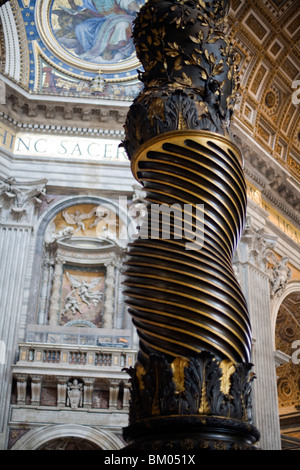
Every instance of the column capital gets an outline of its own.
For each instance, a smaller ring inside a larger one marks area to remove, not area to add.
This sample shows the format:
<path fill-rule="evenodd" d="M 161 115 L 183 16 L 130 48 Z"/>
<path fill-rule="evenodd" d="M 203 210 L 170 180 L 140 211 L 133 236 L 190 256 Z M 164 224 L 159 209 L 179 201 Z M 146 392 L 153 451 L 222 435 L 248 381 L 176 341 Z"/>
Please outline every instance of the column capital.
<path fill-rule="evenodd" d="M 258 228 L 253 225 L 251 218 L 247 218 L 245 228 L 241 238 L 238 253 L 239 251 L 240 262 L 244 263 L 248 262 L 268 275 L 267 268 L 268 264 L 275 259 L 274 251 L 278 237 L 272 235 L 267 233 L 264 228 Z"/>
<path fill-rule="evenodd" d="M 13 177 L 5 178 L 0 177 L 0 202 L 2 210 L 2 221 L 7 224 L 32 224 L 36 207 L 41 204 L 44 197 L 45 197 L 47 180 L 46 179 L 27 181 L 17 182 Z"/>
<path fill-rule="evenodd" d="M 35 383 L 38 383 L 42 381 L 43 375 L 42 375 L 32 374 L 34 375 L 30 375 L 31 381 Z"/>

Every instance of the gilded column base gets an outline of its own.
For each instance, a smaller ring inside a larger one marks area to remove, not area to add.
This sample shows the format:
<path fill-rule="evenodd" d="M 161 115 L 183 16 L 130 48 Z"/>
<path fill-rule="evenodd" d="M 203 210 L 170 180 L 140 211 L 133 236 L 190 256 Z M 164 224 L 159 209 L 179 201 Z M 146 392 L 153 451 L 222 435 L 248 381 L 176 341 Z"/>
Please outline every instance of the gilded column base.
<path fill-rule="evenodd" d="M 178 357 L 170 364 L 163 355 L 151 355 L 146 368 L 139 363 L 127 371 L 131 378 L 131 397 L 129 419 L 129 426 L 123 430 L 123 436 L 128 445 L 123 451 L 175 452 L 194 451 L 203 449 L 212 450 L 247 450 L 255 449 L 255 444 L 259 439 L 259 433 L 252 423 L 251 400 L 251 386 L 254 376 L 251 372 L 252 364 L 234 363 L 225 359 L 220 361 L 211 353 L 204 352 L 189 358 Z"/>

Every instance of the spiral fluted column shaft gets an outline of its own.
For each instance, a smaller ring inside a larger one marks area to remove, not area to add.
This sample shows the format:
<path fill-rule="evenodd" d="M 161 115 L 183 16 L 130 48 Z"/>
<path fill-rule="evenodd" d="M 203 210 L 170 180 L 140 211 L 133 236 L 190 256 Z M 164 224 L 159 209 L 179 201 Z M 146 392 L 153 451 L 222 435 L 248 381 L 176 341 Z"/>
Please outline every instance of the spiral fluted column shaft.
<path fill-rule="evenodd" d="M 129 426 L 122 431 L 129 451 L 137 449 L 165 452 L 170 450 L 203 449 L 250 449 L 260 436 L 252 424 L 251 399 L 252 367 L 250 363 L 251 331 L 246 303 L 232 268 L 232 258 L 242 233 L 246 210 L 246 189 L 240 153 L 230 139 L 230 123 L 239 85 L 234 49 L 226 33 L 226 19 L 229 9 L 229 0 L 147 0 L 134 21 L 133 36 L 137 54 L 145 70 L 139 74 L 144 87 L 131 105 L 126 119 L 124 147 L 131 162 L 133 175 L 144 187 L 147 210 L 138 236 L 129 246 L 125 272 L 125 298 L 140 340 L 137 364 L 127 371 L 131 378 L 131 403 L 129 413 Z"/>
<path fill-rule="evenodd" d="M 240 238 L 245 218 L 246 202 L 246 190 L 240 153 L 228 139 L 210 132 L 189 130 L 168 133 L 153 139 L 143 146 L 132 161 L 132 173 L 144 186 L 148 203 L 148 224 L 155 211 L 164 206 L 183 208 L 170 218 L 170 237 L 165 237 L 161 231 L 153 241 L 150 231 L 131 243 L 126 267 L 125 293 L 132 317 L 140 338 L 139 360 L 144 363 L 151 353 L 164 353 L 171 359 L 177 356 L 188 357 L 203 350 L 211 352 L 221 359 L 226 358 L 231 361 L 244 362 L 250 361 L 251 331 L 246 303 L 233 271 L 231 259 Z M 187 205 L 192 208 L 203 207 L 204 224 L 200 225 L 194 213 L 190 229 L 182 230 Z M 187 243 L 191 244 L 191 234 L 196 234 L 197 227 L 201 227 L 202 236 L 193 238 L 194 249 L 187 249 Z"/>

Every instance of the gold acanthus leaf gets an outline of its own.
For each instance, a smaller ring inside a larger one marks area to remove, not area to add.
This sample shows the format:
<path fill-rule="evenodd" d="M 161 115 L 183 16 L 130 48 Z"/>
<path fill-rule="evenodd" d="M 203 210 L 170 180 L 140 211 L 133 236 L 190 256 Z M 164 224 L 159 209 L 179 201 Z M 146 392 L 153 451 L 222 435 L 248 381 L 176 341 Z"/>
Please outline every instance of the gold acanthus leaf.
<path fill-rule="evenodd" d="M 178 82 L 187 86 L 192 86 L 193 83 L 191 78 L 187 76 L 185 72 L 183 72 L 181 77 L 180 77 L 175 81 L 179 81 Z"/>

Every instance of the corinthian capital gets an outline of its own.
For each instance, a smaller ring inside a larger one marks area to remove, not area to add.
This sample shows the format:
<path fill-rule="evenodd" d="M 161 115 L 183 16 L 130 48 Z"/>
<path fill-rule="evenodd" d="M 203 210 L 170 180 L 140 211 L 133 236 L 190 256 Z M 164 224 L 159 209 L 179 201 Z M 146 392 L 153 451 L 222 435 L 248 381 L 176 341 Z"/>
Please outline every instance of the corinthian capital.
<path fill-rule="evenodd" d="M 268 275 L 268 263 L 274 263 L 275 257 L 274 250 L 276 243 L 277 237 L 269 234 L 262 228 L 261 229 L 253 227 L 250 217 L 247 221 L 241 240 L 242 243 L 246 243 L 248 249 L 247 252 L 247 261 L 251 263 L 263 271 Z"/>
<path fill-rule="evenodd" d="M 0 197 L 3 201 L 3 206 L 9 211 L 8 220 L 11 216 L 15 219 L 19 219 L 29 212 L 29 208 L 31 212 L 37 205 L 41 204 L 46 192 L 46 187 L 47 179 L 18 182 L 13 178 L 4 178 L 0 177 Z"/>

